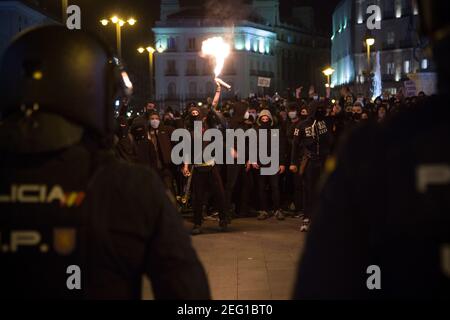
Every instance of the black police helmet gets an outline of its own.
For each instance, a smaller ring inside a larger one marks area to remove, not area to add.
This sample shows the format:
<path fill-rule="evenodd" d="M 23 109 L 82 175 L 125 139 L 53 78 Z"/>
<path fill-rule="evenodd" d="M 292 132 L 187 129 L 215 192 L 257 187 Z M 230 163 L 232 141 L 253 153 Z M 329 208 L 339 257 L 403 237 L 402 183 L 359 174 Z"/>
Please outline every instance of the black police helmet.
<path fill-rule="evenodd" d="M 34 118 L 34 127 L 48 132 L 42 135 L 47 140 L 42 142 L 39 148 L 33 147 L 30 152 L 46 151 L 67 146 L 77 142 L 80 128 L 98 141 L 107 141 L 112 135 L 114 130 L 113 111 L 113 102 L 122 96 L 131 94 L 132 85 L 124 71 L 105 45 L 93 36 L 81 31 L 71 31 L 62 26 L 51 25 L 30 29 L 14 39 L 4 54 L 0 69 L 0 112 L 4 123 L 13 122 L 21 123 L 23 119 Z M 59 127 L 59 132 L 54 132 L 52 139 L 48 139 L 51 128 Z M 33 135 L 33 131 L 26 129 L 27 135 Z"/>

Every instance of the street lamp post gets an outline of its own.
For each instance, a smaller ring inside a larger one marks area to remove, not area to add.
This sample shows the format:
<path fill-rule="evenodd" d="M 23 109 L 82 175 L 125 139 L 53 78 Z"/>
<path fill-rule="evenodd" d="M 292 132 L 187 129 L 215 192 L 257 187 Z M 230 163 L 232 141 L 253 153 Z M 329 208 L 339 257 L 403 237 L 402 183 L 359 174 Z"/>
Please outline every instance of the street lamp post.
<path fill-rule="evenodd" d="M 367 75 L 369 91 L 369 96 L 372 96 L 374 90 L 373 87 L 373 75 L 371 61 L 371 48 L 375 43 L 375 39 L 372 34 L 368 31 L 365 37 L 364 41 L 366 46 L 367 52 Z"/>
<path fill-rule="evenodd" d="M 111 22 L 116 25 L 116 37 L 117 53 L 120 60 L 122 57 L 122 49 L 121 32 L 121 28 L 127 23 L 131 26 L 133 26 L 136 22 L 135 18 L 130 18 L 126 21 L 116 16 L 114 16 L 109 19 L 103 19 L 100 21 L 103 26 L 106 26 Z"/>
<path fill-rule="evenodd" d="M 149 64 L 149 73 L 150 79 L 149 77 L 150 89 L 150 98 L 153 102 L 153 78 L 153 72 L 154 54 L 156 50 L 153 47 L 149 46 L 147 48 L 141 47 L 137 49 L 140 54 L 144 53 L 146 51 L 148 52 Z"/>
<path fill-rule="evenodd" d="M 370 38 L 366 38 L 365 42 L 366 42 L 367 53 L 367 57 L 368 69 L 370 71 L 372 70 L 371 63 L 371 46 L 373 46 L 375 42 L 375 39 L 372 37 L 368 37 Z"/>
<path fill-rule="evenodd" d="M 331 81 L 330 80 L 331 75 L 333 74 L 335 70 L 330 67 L 329 67 L 322 71 L 323 73 L 327 78 L 327 82 L 326 87 L 327 96 L 329 99 L 330 91 L 331 91 L 330 88 L 331 87 L 330 84 Z"/>

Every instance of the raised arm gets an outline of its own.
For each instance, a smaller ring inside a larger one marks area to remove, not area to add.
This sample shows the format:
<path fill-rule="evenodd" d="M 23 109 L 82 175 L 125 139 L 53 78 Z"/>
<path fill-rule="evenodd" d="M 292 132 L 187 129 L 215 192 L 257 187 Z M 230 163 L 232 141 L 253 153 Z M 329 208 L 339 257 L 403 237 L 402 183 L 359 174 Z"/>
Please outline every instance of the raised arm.
<path fill-rule="evenodd" d="M 212 107 L 215 109 L 217 106 L 218 105 L 221 93 L 221 87 L 220 83 L 216 80 L 217 87 L 216 90 L 214 98 L 212 103 Z"/>

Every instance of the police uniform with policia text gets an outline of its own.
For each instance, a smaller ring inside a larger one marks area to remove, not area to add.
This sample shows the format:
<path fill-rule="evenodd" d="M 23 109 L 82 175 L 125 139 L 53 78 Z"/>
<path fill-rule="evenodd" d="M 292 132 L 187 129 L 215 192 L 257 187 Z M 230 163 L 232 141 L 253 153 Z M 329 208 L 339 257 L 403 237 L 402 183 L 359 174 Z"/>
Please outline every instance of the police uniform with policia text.
<path fill-rule="evenodd" d="M 0 75 L 1 120 L 0 133 L 0 298 L 115 299 L 139 299 L 141 294 L 141 281 L 144 274 L 149 275 L 156 299 L 206 299 L 210 297 L 206 276 L 173 205 L 168 199 L 159 178 L 152 170 L 117 160 L 111 150 L 114 129 L 113 104 L 118 95 L 128 95 L 133 88 L 125 72 L 100 41 L 82 31 L 70 31 L 62 26 L 45 26 L 26 32 L 14 40 L 4 55 Z"/>

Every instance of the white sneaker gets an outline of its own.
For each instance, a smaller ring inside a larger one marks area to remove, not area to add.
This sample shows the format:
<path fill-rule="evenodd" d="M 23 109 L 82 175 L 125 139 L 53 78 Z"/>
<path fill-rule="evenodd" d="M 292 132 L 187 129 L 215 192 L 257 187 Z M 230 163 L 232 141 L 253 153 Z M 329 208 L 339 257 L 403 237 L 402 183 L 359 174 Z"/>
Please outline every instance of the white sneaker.
<path fill-rule="evenodd" d="M 259 214 L 257 218 L 259 220 L 265 220 L 269 218 L 269 215 L 267 211 L 259 211 Z"/>
<path fill-rule="evenodd" d="M 280 220 L 285 220 L 285 217 L 282 211 L 281 210 L 277 210 L 275 213 L 275 217 L 279 220 L 282 221 Z"/>
<path fill-rule="evenodd" d="M 305 218 L 305 220 L 304 218 L 301 226 L 300 229 L 301 232 L 307 232 L 309 229 L 310 220 L 309 218 Z"/>

